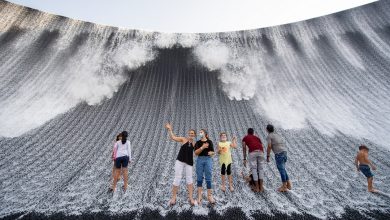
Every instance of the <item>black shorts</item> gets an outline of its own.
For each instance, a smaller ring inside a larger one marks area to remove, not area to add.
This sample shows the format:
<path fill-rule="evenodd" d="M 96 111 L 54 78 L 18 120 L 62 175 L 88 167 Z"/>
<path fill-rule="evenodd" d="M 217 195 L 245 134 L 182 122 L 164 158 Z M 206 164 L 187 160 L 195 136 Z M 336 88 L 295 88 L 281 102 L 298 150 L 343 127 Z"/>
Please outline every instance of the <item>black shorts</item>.
<path fill-rule="evenodd" d="M 227 164 L 227 168 L 225 164 L 222 164 L 221 169 L 221 175 L 226 175 L 224 174 L 231 175 L 231 162 L 228 166 Z"/>
<path fill-rule="evenodd" d="M 123 167 L 121 168 L 126 168 L 128 166 L 129 158 L 128 156 L 122 156 L 124 157 L 119 157 L 115 159 L 115 167 L 119 169 L 119 168 Z"/>

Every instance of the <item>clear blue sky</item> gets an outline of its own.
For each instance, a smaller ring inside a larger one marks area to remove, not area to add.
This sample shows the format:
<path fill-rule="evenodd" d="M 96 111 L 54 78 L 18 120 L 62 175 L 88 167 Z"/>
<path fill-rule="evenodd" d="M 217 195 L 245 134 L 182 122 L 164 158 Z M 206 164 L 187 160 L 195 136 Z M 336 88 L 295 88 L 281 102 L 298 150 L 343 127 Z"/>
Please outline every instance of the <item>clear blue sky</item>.
<path fill-rule="evenodd" d="M 137 0 L 26 0 L 10 0 L 8 1 L 27 6 L 48 12 L 86 21 L 114 26 L 136 29 L 151 30 L 166 32 L 213 32 L 251 29 L 288 23 L 303 20 L 328 14 L 365 4 L 374 0 Z"/>

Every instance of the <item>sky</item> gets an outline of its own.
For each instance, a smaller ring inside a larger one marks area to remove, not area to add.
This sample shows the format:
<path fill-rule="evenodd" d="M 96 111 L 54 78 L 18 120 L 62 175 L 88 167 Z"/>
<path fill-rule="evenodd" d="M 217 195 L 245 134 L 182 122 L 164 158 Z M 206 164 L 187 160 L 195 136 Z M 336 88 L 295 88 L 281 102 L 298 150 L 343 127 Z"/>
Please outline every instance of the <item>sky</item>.
<path fill-rule="evenodd" d="M 304 20 L 329 14 L 373 2 L 373 0 L 137 0 L 20 0 L 7 0 L 11 2 L 54 14 L 61 15 L 75 19 L 101 24 L 125 28 L 175 33 L 193 33 L 216 32 L 231 31 L 253 29 L 289 23 Z"/>

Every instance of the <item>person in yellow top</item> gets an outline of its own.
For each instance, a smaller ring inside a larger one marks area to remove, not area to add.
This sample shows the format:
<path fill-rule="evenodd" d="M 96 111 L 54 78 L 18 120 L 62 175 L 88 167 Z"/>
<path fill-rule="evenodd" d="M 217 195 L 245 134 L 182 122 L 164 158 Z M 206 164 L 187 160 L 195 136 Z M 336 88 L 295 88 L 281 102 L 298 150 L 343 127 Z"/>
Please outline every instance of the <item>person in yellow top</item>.
<path fill-rule="evenodd" d="M 221 167 L 221 174 L 222 184 L 221 189 L 224 193 L 226 189 L 225 186 L 225 174 L 229 175 L 228 176 L 230 192 L 234 192 L 233 183 L 231 172 L 231 162 L 232 164 L 231 148 L 236 148 L 237 146 L 236 137 L 233 137 L 232 142 L 228 141 L 227 139 L 227 135 L 225 132 L 221 132 L 223 133 L 220 133 L 220 142 L 218 142 L 218 148 L 219 160 Z"/>

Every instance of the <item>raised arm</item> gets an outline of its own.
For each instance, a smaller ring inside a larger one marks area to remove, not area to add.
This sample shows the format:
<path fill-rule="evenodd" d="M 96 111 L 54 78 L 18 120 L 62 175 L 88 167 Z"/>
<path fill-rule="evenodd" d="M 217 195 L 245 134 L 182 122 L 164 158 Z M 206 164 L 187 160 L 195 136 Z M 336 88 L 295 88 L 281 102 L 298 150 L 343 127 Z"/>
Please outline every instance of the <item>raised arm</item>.
<path fill-rule="evenodd" d="M 173 133 L 172 129 L 172 125 L 169 123 L 168 122 L 165 126 L 165 127 L 168 131 L 169 135 L 172 141 L 173 140 L 177 142 L 181 142 L 182 143 L 186 141 L 187 140 L 183 137 L 178 137 Z"/>
<path fill-rule="evenodd" d="M 233 148 L 237 148 L 237 138 L 235 137 L 233 137 L 232 142 L 230 146 Z"/>

